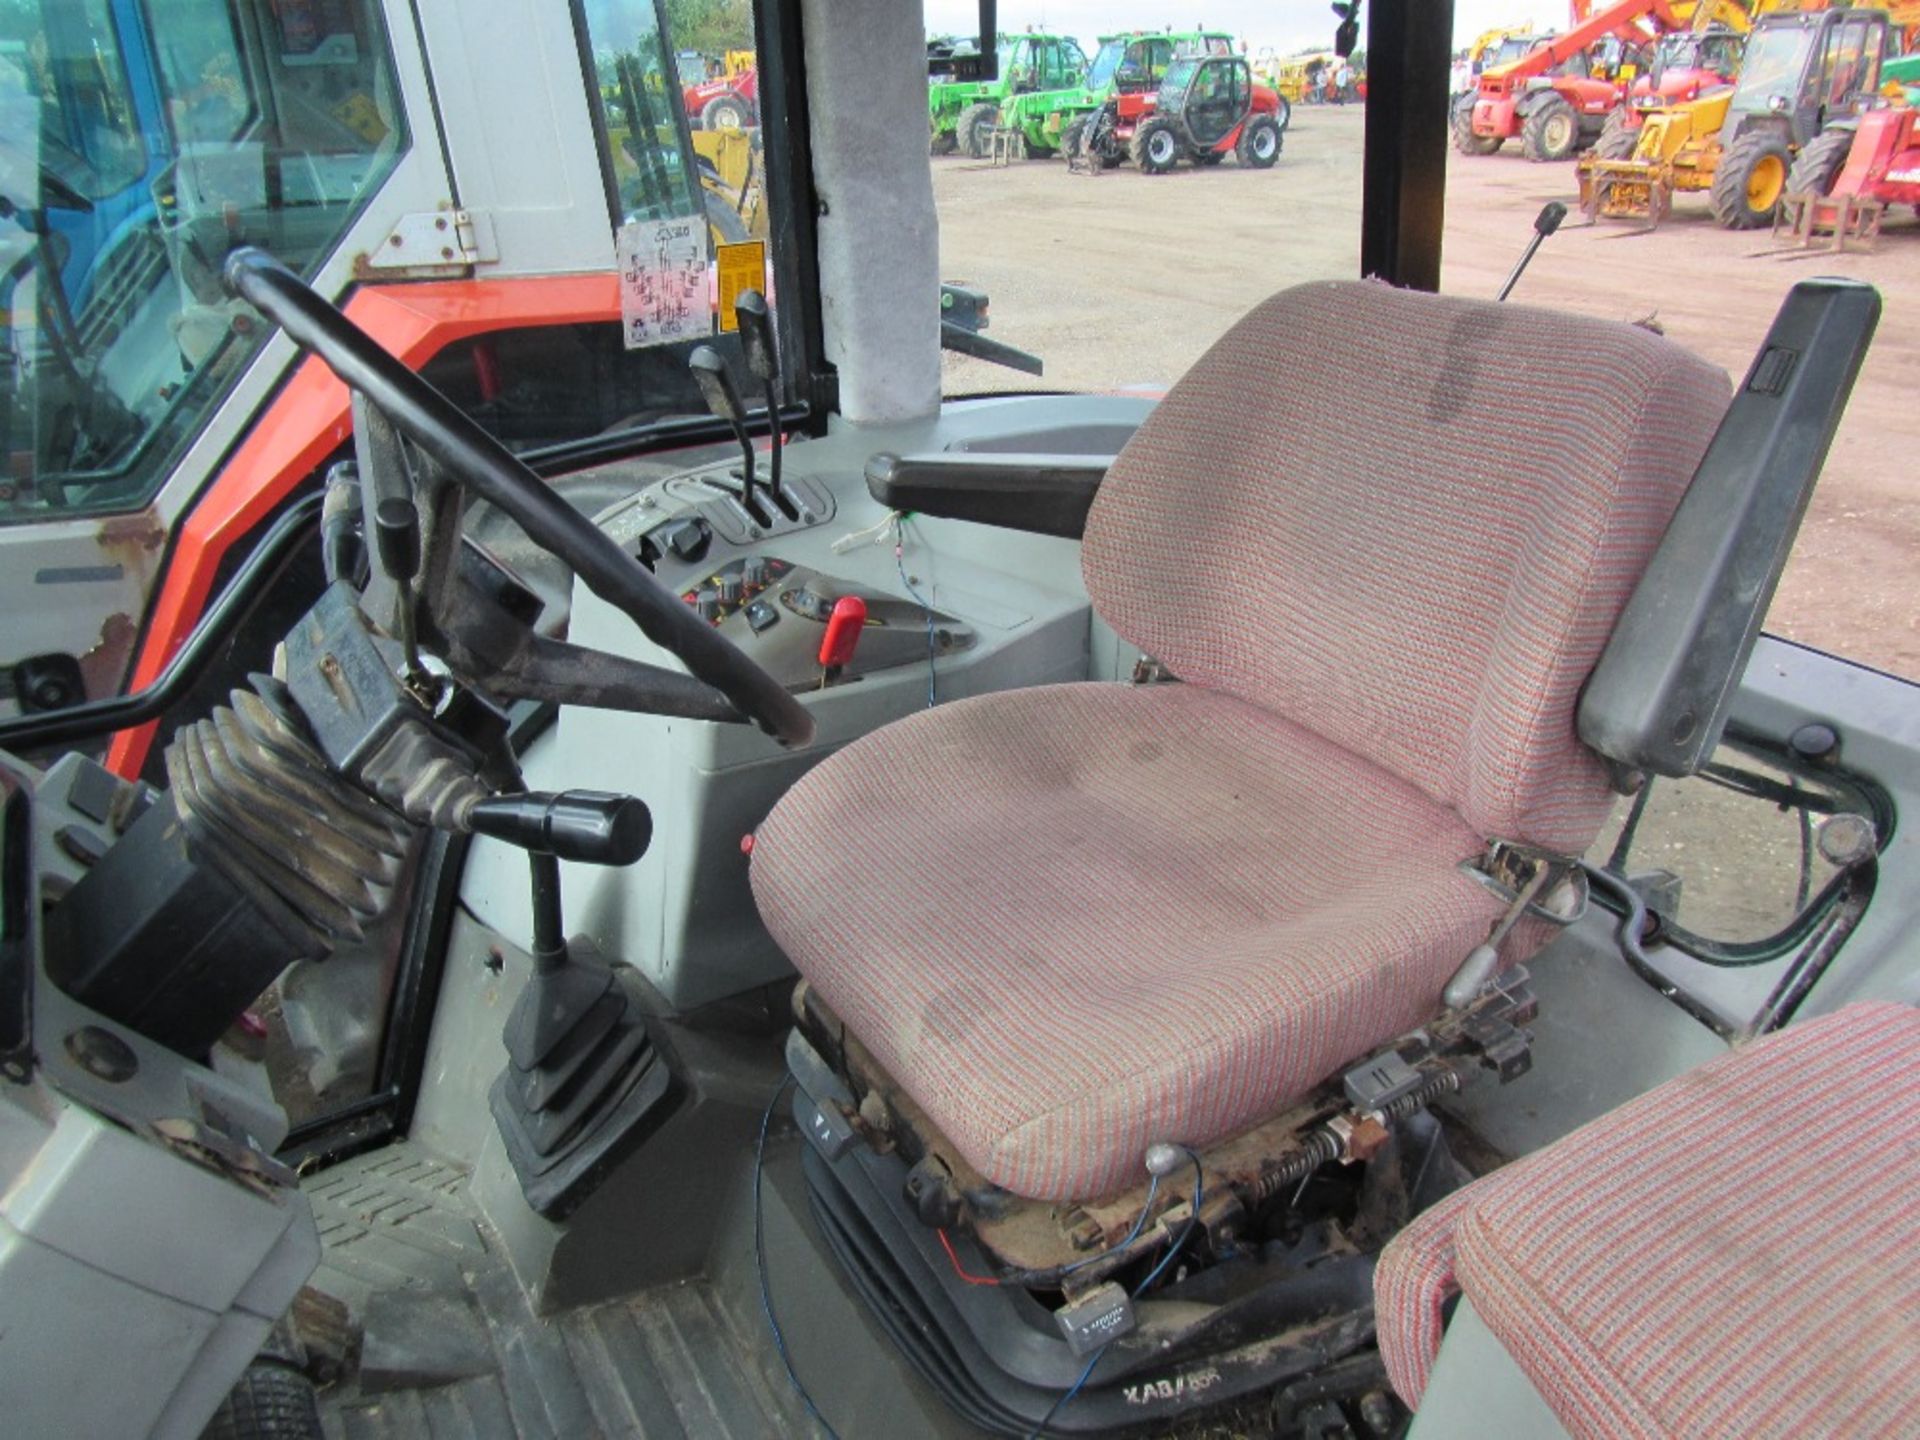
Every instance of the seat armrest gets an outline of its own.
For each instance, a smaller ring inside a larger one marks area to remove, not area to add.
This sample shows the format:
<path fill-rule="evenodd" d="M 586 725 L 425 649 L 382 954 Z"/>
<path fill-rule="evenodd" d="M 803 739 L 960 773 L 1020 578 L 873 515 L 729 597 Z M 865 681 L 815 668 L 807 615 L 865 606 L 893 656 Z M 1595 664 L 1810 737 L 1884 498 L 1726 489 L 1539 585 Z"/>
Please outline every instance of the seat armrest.
<path fill-rule="evenodd" d="M 895 510 L 976 522 L 1053 536 L 1080 538 L 1097 490 L 1115 456 L 946 452 L 924 455 L 876 454 L 866 463 L 867 487 L 875 499 Z"/>
<path fill-rule="evenodd" d="M 1881 312 L 1880 296 L 1871 286 L 1840 278 L 1802 281 L 1790 292 L 1586 685 L 1577 713 L 1580 738 L 1621 770 L 1680 778 L 1695 773 L 1715 747 Z"/>

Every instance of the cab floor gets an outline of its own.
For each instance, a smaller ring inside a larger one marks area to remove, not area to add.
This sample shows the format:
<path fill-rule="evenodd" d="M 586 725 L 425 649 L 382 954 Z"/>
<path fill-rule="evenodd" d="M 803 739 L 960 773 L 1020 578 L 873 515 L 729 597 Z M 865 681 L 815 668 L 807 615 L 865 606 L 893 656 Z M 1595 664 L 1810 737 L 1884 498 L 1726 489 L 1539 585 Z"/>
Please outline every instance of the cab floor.
<path fill-rule="evenodd" d="M 405 1142 L 332 1167 L 306 1184 L 325 1252 L 310 1287 L 346 1304 L 363 1336 L 357 1368 L 321 1394 L 323 1428 L 330 1440 L 440 1437 L 587 1440 L 596 1436 L 659 1440 L 695 1437 L 754 1437 L 816 1433 L 761 1338 L 760 1316 L 734 1314 L 715 1286 L 699 1278 L 543 1319 L 533 1316 L 504 1255 L 466 1197 L 466 1173 Z"/>

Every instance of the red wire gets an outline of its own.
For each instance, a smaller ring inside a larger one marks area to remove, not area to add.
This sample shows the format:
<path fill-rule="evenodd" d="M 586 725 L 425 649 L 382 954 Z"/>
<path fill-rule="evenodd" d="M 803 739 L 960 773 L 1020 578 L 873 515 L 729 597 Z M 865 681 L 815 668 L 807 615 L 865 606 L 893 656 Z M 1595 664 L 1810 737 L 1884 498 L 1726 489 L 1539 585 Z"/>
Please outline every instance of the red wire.
<path fill-rule="evenodd" d="M 972 1275 L 964 1269 L 945 1229 L 938 1229 L 937 1233 L 941 1244 L 953 1266 L 955 1273 L 967 1284 L 982 1286 L 999 1286 L 1002 1282 L 995 1278 Z"/>

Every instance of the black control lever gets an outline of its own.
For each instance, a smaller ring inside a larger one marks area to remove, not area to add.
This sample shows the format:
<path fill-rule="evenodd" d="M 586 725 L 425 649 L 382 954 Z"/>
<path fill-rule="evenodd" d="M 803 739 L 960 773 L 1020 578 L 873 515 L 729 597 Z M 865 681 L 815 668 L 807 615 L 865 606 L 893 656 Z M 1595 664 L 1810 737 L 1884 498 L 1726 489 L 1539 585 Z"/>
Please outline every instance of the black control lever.
<path fill-rule="evenodd" d="M 515 792 L 483 798 L 472 805 L 465 820 L 473 833 L 490 836 L 531 852 L 598 865 L 626 866 L 642 858 L 650 843 L 653 825 L 647 804 L 635 797 L 591 790 L 571 790 L 564 792 Z"/>
<path fill-rule="evenodd" d="M 402 650 L 409 683 L 417 687 L 427 684 L 427 675 L 419 655 L 414 590 L 423 558 L 420 517 L 403 457 L 396 442 L 392 465 L 381 464 L 370 467 L 374 556 L 381 570 L 396 589 L 395 626 Z"/>
<path fill-rule="evenodd" d="M 1533 236 L 1495 298 L 1498 303 L 1506 300 L 1544 240 L 1556 232 L 1567 213 L 1567 206 L 1560 202 L 1554 201 L 1546 204 L 1536 217 Z"/>
<path fill-rule="evenodd" d="M 694 350 L 689 359 L 689 367 L 711 413 L 731 427 L 743 453 L 744 497 L 750 510 L 758 510 L 755 500 L 755 455 L 746 427 L 744 407 L 724 359 L 714 348 L 703 345 Z"/>
<path fill-rule="evenodd" d="M 769 308 L 763 294 L 755 288 L 741 291 L 735 302 L 735 315 L 749 371 L 764 383 L 766 410 L 772 442 L 770 458 L 770 484 L 775 503 L 787 509 L 781 489 L 783 438 L 777 398 L 778 356 Z"/>

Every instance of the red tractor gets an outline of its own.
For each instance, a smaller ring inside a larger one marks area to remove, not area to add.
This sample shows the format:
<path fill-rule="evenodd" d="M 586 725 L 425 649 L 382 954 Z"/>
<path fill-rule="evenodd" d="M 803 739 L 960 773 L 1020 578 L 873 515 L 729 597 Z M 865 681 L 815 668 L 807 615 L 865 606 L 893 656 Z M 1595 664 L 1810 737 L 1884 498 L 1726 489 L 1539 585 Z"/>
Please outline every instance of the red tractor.
<path fill-rule="evenodd" d="M 1849 240 L 1871 241 L 1877 237 L 1884 212 L 1894 205 L 1920 205 L 1920 110 L 1904 106 L 1868 110 L 1856 119 L 1828 127 L 1801 149 L 1789 172 L 1780 227 L 1790 228 L 1803 244 L 1811 244 L 1817 236 L 1831 235 L 1833 249 L 1844 249 Z"/>
<path fill-rule="evenodd" d="M 1707 28 L 1666 35 L 1657 44 L 1648 70 L 1631 81 L 1624 104 L 1614 111 L 1595 146 L 1597 153 L 1607 150 L 1609 133 L 1631 134 L 1639 129 L 1647 113 L 1695 100 L 1706 90 L 1733 86 L 1738 80 L 1747 37 L 1723 25 L 1713 24 Z M 1632 154 L 1629 146 L 1617 158 Z"/>
<path fill-rule="evenodd" d="M 1157 91 L 1115 94 L 1097 113 L 1067 136 L 1068 159 L 1075 168 L 1112 168 L 1129 157 L 1146 175 L 1166 174 L 1187 158 L 1197 165 L 1216 165 L 1233 153 L 1245 167 L 1264 169 L 1274 165 L 1282 151 L 1281 100 L 1276 90 L 1255 83 L 1244 56 L 1207 55 L 1175 59 L 1167 70 Z"/>
<path fill-rule="evenodd" d="M 1545 38 L 1520 60 L 1482 70 L 1476 91 L 1456 103 L 1452 124 L 1456 147 L 1466 154 L 1492 154 L 1508 139 L 1520 137 L 1525 155 L 1535 161 L 1566 160 L 1598 138 L 1611 114 L 1621 105 L 1628 85 L 1624 73 L 1631 64 L 1636 70 L 1642 49 L 1662 34 L 1685 29 L 1668 0 L 1618 0 L 1590 15 L 1562 35 Z"/>
<path fill-rule="evenodd" d="M 734 130 L 746 128 L 754 123 L 757 115 L 757 69 L 745 68 L 733 74 L 719 76 L 685 87 L 683 94 L 686 114 L 693 127 L 710 130 Z"/>

